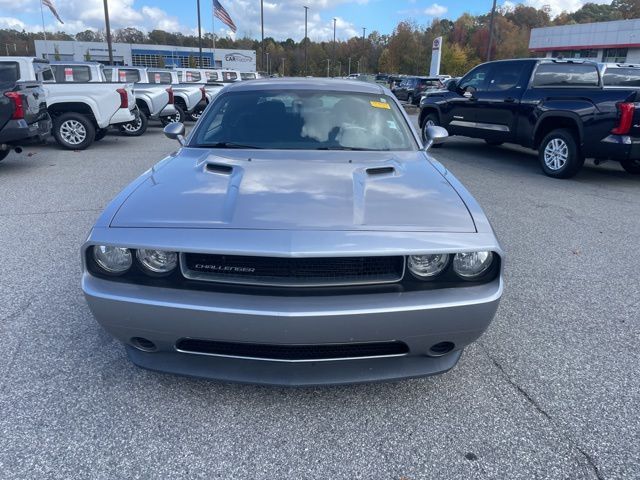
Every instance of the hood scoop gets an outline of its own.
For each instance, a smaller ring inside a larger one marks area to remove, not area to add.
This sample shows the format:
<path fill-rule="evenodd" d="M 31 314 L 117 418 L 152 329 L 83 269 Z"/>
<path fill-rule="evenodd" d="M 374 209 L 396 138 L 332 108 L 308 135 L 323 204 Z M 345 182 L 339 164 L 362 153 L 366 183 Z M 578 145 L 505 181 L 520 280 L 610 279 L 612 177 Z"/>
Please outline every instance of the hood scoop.
<path fill-rule="evenodd" d="M 227 175 L 231 175 L 233 171 L 233 166 L 217 163 L 207 163 L 205 169 L 209 172 L 219 174 Z"/>
<path fill-rule="evenodd" d="M 397 173 L 394 167 L 392 166 L 385 166 L 383 167 L 379 167 L 369 168 L 365 170 L 368 175 L 371 176 L 385 175 Z"/>

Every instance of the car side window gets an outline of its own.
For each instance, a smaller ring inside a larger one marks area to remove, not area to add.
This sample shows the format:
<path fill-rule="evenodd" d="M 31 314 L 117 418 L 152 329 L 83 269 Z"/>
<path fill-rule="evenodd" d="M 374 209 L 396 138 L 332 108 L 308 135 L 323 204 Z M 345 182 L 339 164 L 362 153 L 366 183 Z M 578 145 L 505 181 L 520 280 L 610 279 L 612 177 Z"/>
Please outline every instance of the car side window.
<path fill-rule="evenodd" d="M 479 91 L 486 90 L 487 80 L 491 69 L 491 65 L 481 65 L 476 68 L 467 74 L 461 81 L 459 85 L 461 90 L 465 90 L 472 87 Z"/>
<path fill-rule="evenodd" d="M 500 62 L 495 64 L 491 72 L 488 84 L 487 91 L 505 91 L 516 87 L 519 83 L 525 66 L 526 66 L 524 62 Z"/>

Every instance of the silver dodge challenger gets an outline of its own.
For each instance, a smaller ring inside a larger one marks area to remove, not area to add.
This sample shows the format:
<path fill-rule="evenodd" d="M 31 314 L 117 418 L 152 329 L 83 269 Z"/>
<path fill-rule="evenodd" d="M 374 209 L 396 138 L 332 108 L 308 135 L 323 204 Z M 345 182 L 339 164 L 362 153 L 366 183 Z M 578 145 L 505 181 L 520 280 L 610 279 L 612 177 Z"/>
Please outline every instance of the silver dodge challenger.
<path fill-rule="evenodd" d="M 128 186 L 104 209 L 82 249 L 82 287 L 92 314 L 107 331 L 124 344 L 130 360 L 143 368 L 228 381 L 285 385 L 309 385 L 366 382 L 424 376 L 446 372 L 458 362 L 464 348 L 483 333 L 494 317 L 503 289 L 503 252 L 487 219 L 477 202 L 453 175 L 425 152 L 447 136 L 442 127 L 430 127 L 422 140 L 390 91 L 376 84 L 329 79 L 266 79 L 233 84 L 225 88 L 207 109 L 186 139 L 183 124 L 168 124 L 164 134 L 180 142 L 180 147 Z"/>

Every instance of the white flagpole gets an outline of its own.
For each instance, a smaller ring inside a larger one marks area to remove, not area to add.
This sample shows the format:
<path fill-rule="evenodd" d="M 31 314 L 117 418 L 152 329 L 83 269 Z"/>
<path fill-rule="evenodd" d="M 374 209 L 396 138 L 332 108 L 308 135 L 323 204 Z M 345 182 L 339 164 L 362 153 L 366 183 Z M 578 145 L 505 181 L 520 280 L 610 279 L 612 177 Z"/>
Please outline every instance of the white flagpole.
<path fill-rule="evenodd" d="M 45 45 L 45 60 L 47 57 L 48 45 L 47 41 L 45 25 L 43 9 L 43 5 L 42 0 L 40 2 L 40 6 L 42 23 L 43 33 Z"/>

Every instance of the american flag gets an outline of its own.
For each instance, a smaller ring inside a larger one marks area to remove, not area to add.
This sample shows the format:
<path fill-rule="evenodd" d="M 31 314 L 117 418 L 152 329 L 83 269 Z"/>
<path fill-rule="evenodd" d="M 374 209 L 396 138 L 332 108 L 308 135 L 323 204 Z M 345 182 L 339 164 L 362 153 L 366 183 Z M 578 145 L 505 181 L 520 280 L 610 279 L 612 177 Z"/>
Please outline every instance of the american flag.
<path fill-rule="evenodd" d="M 215 16 L 218 18 L 231 29 L 232 32 L 236 33 L 237 28 L 227 11 L 223 7 L 218 0 L 213 0 L 213 4 L 214 12 Z M 49 1 L 45 0 L 43 1 Z"/>
<path fill-rule="evenodd" d="M 64 24 L 59 15 L 52 0 L 42 0 L 42 4 L 48 7 L 51 12 L 55 17 L 61 24 Z"/>

